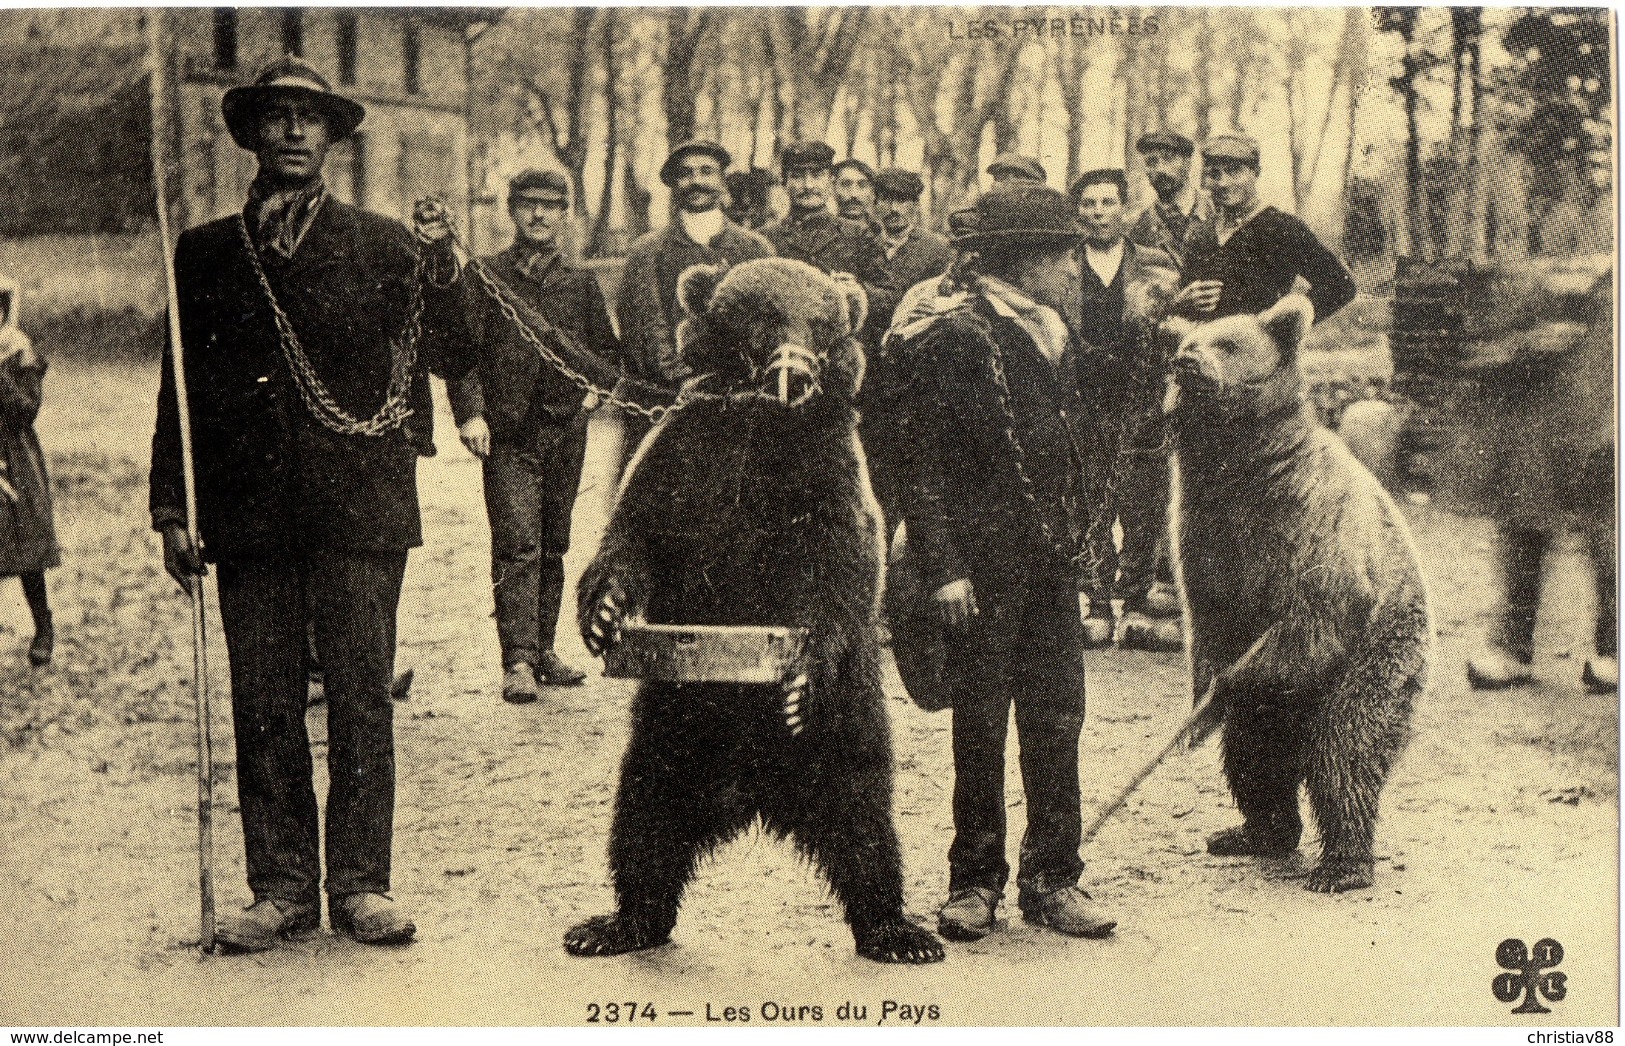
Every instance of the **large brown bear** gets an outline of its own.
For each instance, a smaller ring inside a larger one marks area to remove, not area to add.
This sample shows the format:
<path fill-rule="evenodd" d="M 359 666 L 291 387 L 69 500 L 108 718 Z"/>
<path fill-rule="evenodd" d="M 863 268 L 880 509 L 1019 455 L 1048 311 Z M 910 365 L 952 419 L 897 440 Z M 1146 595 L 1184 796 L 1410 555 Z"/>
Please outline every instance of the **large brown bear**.
<path fill-rule="evenodd" d="M 1312 312 L 1307 300 L 1294 294 L 1261 316 L 1237 315 L 1198 325 L 1172 319 L 1164 328 L 1179 338 L 1167 408 L 1176 440 L 1173 501 L 1175 562 L 1187 609 L 1194 694 L 1211 694 L 1223 722 L 1223 765 L 1244 823 L 1209 838 L 1210 854 L 1282 857 L 1295 851 L 1301 838 L 1298 787 L 1306 788 L 1322 844 L 1322 857 L 1306 882 L 1309 890 L 1336 892 L 1372 885 L 1374 833 L 1384 779 L 1408 740 L 1414 700 L 1424 688 L 1434 640 L 1428 599 L 1406 522 L 1379 483 L 1314 416 L 1295 357 Z"/>
<path fill-rule="evenodd" d="M 893 773 L 890 731 L 881 684 L 876 624 L 883 565 L 878 515 L 856 429 L 855 401 L 865 362 L 854 333 L 865 319 L 864 292 L 797 260 L 763 259 L 724 270 L 697 266 L 682 275 L 678 293 L 686 315 L 678 343 L 695 373 L 672 412 L 647 437 L 630 465 L 600 551 L 579 584 L 578 603 L 582 636 L 595 654 L 617 642 L 624 618 L 667 624 L 793 626 L 809 632 L 804 674 L 777 686 L 643 682 L 635 699 L 608 850 L 618 910 L 574 926 L 564 940 L 573 955 L 608 955 L 658 946 L 668 940 L 686 886 L 701 858 L 760 818 L 765 830 L 790 840 L 825 873 L 842 904 L 860 955 L 882 962 L 935 962 L 944 958 L 940 941 L 904 916 L 900 852 L 891 812 Z"/>

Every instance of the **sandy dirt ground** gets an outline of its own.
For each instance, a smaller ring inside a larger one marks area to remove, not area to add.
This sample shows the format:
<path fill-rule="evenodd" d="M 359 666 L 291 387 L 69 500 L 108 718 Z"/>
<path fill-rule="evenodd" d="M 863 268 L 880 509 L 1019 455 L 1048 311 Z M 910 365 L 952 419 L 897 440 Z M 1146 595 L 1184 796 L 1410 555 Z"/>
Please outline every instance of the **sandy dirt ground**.
<path fill-rule="evenodd" d="M 156 369 L 58 364 L 39 429 L 55 468 L 65 565 L 50 576 L 60 635 L 56 665 L 32 672 L 22 655 L 30 633 L 20 593 L 8 582 L 0 601 L 0 1025 L 537 1024 L 587 1022 L 595 1005 L 636 1003 L 637 1023 L 693 1026 L 744 1008 L 753 1027 L 798 1015 L 808 1024 L 977 1024 L 1616 1024 L 1618 1019 L 1618 718 L 1615 698 L 1586 696 L 1577 683 L 1591 622 L 1590 574 L 1567 545 L 1545 594 L 1536 686 L 1502 694 L 1471 693 L 1463 682 L 1463 657 L 1485 625 L 1490 583 L 1487 524 L 1411 508 L 1443 640 L 1433 687 L 1418 709 L 1415 740 L 1386 791 L 1375 889 L 1330 898 L 1301 889 L 1314 840 L 1293 861 L 1269 864 L 1207 856 L 1203 837 L 1236 819 L 1212 746 L 1173 757 L 1089 848 L 1086 884 L 1122 921 L 1111 941 L 1072 941 L 1014 920 L 978 945 L 952 945 L 944 965 L 885 969 L 860 959 L 823 883 L 784 845 L 754 834 L 722 850 L 695 881 L 670 946 L 630 958 L 573 960 L 559 946 L 565 928 L 611 903 L 603 856 L 630 687 L 598 676 L 522 709 L 501 703 L 479 472 L 442 418 L 440 456 L 421 467 L 427 546 L 413 553 L 402 608 L 400 662 L 416 667 L 416 688 L 397 708 L 399 779 L 394 892 L 417 916 L 420 940 L 405 949 L 371 949 L 324 932 L 278 952 L 243 958 L 198 955 L 190 635 L 185 602 L 163 575 L 145 511 L 145 472 Z M 1113 652 L 1091 655 L 1082 773 L 1086 812 L 1105 800 L 1173 730 L 1189 706 L 1182 658 Z M 944 897 L 950 825 L 949 716 L 916 710 L 892 677 L 890 693 L 897 759 L 896 821 L 904 845 L 909 910 L 927 920 Z M 1490 993 L 1498 941 L 1558 939 L 1569 993 L 1548 1017 L 1513 1017 Z M 222 911 L 245 902 L 223 643 L 213 613 L 218 884 Z M 569 569 L 579 573 L 601 529 L 618 432 L 596 422 Z M 1009 796 L 1013 860 L 1023 816 L 1013 747 Z M 323 712 L 309 716 L 317 757 L 325 753 Z M 560 644 L 567 658 L 589 663 L 576 637 Z"/>

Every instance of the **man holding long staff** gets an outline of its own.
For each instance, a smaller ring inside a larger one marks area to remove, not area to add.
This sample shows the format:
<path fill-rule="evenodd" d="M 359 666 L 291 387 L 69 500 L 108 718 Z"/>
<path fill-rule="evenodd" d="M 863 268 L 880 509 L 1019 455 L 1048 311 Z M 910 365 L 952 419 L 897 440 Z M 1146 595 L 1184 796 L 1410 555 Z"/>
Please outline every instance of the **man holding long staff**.
<path fill-rule="evenodd" d="M 187 523 L 181 420 L 171 345 L 160 391 L 153 448 L 150 504 L 154 527 L 163 534 L 165 570 L 193 592 L 208 562 L 214 562 L 231 675 L 239 793 L 251 903 L 240 916 L 221 922 L 217 942 L 228 950 L 259 951 L 319 926 L 322 883 L 317 810 L 306 726 L 305 625 L 308 615 L 327 678 L 330 789 L 326 809 L 326 888 L 333 928 L 369 944 L 404 944 L 417 927 L 389 896 L 395 772 L 391 697 L 397 609 L 408 549 L 422 543 L 415 470 L 419 451 L 408 420 L 430 416 L 428 370 L 460 378 L 472 361 L 441 356 L 435 331 L 455 322 L 454 258 L 438 245 L 416 250 L 404 227 L 329 198 L 321 176 L 327 149 L 361 124 L 363 107 L 337 94 L 309 65 L 289 57 L 223 97 L 223 119 L 238 145 L 255 153 L 260 167 L 243 212 L 183 233 L 174 254 L 175 290 L 195 463 L 199 545 Z M 418 239 L 442 245 L 450 234 L 442 211 L 419 207 Z"/>

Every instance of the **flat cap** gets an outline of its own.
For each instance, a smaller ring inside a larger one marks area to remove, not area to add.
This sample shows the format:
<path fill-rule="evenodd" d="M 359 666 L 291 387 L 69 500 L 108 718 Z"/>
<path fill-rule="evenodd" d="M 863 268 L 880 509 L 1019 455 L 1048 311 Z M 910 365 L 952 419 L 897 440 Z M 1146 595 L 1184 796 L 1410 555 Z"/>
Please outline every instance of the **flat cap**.
<path fill-rule="evenodd" d="M 832 166 L 834 159 L 834 149 L 822 141 L 803 141 L 792 142 L 783 149 L 780 168 L 787 171 L 793 168 L 813 168 L 824 169 Z"/>
<path fill-rule="evenodd" d="M 1226 160 L 1249 164 L 1256 168 L 1259 166 L 1260 154 L 1258 142 L 1252 136 L 1240 133 L 1217 135 L 1207 140 L 1202 147 L 1203 161 Z"/>
<path fill-rule="evenodd" d="M 1036 158 L 1014 153 L 1004 153 L 996 156 L 987 169 L 987 173 L 997 180 L 1001 177 L 1012 177 L 1042 183 L 1047 181 L 1047 171 Z"/>
<path fill-rule="evenodd" d="M 924 182 L 920 175 L 914 172 L 895 167 L 887 167 L 878 172 L 873 179 L 877 196 L 904 201 L 917 201 L 924 191 Z"/>
<path fill-rule="evenodd" d="M 1152 131 L 1142 135 L 1136 143 L 1136 152 L 1143 154 L 1152 149 L 1163 149 L 1184 156 L 1191 156 L 1194 151 L 1194 144 L 1191 139 L 1172 131 L 1163 129 Z"/>
<path fill-rule="evenodd" d="M 849 167 L 855 169 L 871 182 L 875 179 L 876 173 L 873 167 L 861 160 L 850 157 L 833 165 L 833 170 L 837 175 L 842 170 Z"/>
<path fill-rule="evenodd" d="M 510 201 L 521 192 L 526 192 L 561 203 L 568 204 L 570 196 L 570 189 L 568 180 L 562 172 L 549 169 L 526 169 L 513 176 L 509 181 L 508 192 Z"/>
<path fill-rule="evenodd" d="M 708 155 L 714 158 L 722 169 L 726 170 L 731 165 L 731 155 L 723 146 L 713 140 L 693 139 L 684 142 L 672 149 L 659 171 L 659 177 L 662 183 L 669 187 L 674 183 L 676 175 L 676 165 L 683 157 L 694 154 Z"/>

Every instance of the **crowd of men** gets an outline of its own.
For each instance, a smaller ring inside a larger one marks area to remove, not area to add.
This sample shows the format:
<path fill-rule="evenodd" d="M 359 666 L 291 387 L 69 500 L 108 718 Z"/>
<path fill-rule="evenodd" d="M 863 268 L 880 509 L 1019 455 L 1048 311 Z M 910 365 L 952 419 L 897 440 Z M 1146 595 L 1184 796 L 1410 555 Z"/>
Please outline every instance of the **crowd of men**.
<path fill-rule="evenodd" d="M 691 371 L 678 348 L 677 278 L 689 266 L 783 255 L 859 281 L 870 303 L 861 337 L 872 358 L 863 432 L 890 541 L 905 527 L 910 556 L 951 643 L 955 831 L 941 932 L 962 941 L 991 932 L 1006 883 L 1004 761 L 1007 721 L 1014 705 L 1028 815 L 1017 882 L 1025 918 L 1073 936 L 1103 936 L 1116 924 L 1081 889 L 1079 765 L 1085 649 L 1148 635 L 1178 611 L 1165 564 L 1167 469 L 1157 411 L 1161 363 L 1145 323 L 1175 310 L 1198 318 L 1265 309 L 1304 279 L 1320 320 L 1354 297 L 1351 276 L 1299 220 L 1258 200 L 1259 145 L 1244 135 L 1218 135 L 1200 147 L 1201 188 L 1189 184 L 1196 144 L 1162 129 L 1137 142 L 1156 201 L 1130 220 L 1130 184 L 1122 169 L 1088 170 L 1062 193 L 1036 158 L 1002 154 L 987 168 L 994 186 L 948 220 L 949 238 L 925 228 L 918 173 L 842 159 L 822 141 L 788 144 L 778 172 L 736 171 L 722 144 L 696 140 L 674 148 L 659 173 L 672 198 L 671 221 L 631 245 L 612 322 L 595 276 L 572 262 L 559 239 L 575 201 L 561 172 L 523 171 L 507 186 L 513 245 L 478 262 L 509 297 L 581 353 L 612 364 L 643 401 L 672 402 Z M 434 452 L 428 373 L 446 378 L 462 443 L 482 461 L 505 701 L 533 703 L 544 685 L 579 685 L 586 676 L 554 651 L 572 509 L 585 455 L 587 417 L 600 398 L 547 363 L 452 249 L 444 213 L 420 207 L 413 231 L 331 198 L 321 178 L 327 149 L 359 126 L 365 111 L 298 59 L 284 59 L 223 99 L 229 131 L 260 163 L 243 212 L 185 233 L 175 251 L 202 547 L 186 529 L 179 397 L 167 363 L 154 441 L 151 508 L 169 572 L 189 590 L 214 562 L 231 669 L 240 797 L 252 905 L 220 927 L 222 945 L 253 952 L 319 925 L 324 885 L 333 928 L 370 944 L 407 942 L 416 924 L 389 895 L 395 772 L 391 702 L 396 615 L 408 548 L 421 544 L 416 459 Z M 330 769 L 324 882 L 306 720 L 307 633 L 326 672 Z M 789 212 L 773 221 L 769 204 L 781 179 Z M 627 413 L 628 457 L 647 427 Z"/>

